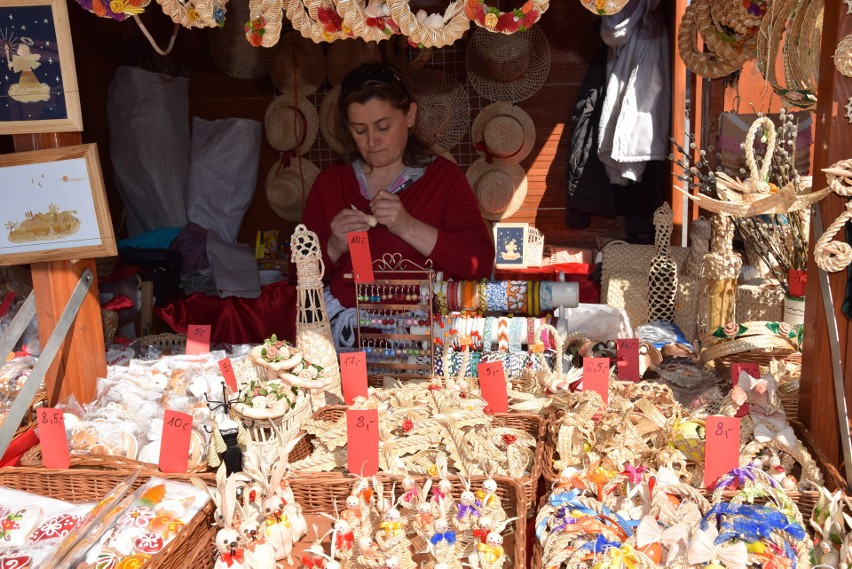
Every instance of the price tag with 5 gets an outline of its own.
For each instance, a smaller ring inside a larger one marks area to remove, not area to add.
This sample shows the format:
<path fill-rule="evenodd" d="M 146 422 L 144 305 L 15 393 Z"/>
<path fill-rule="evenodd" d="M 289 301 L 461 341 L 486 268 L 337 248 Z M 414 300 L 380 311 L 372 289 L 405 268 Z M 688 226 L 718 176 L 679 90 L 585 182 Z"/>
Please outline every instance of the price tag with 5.
<path fill-rule="evenodd" d="M 603 399 L 604 405 L 608 405 L 608 393 L 610 369 L 610 363 L 609 358 L 601 358 L 583 357 L 583 374 L 582 378 L 584 391 L 594 391 L 601 395 Z"/>
<path fill-rule="evenodd" d="M 480 363 L 477 367 L 482 398 L 486 401 L 493 412 L 498 413 L 507 413 L 509 408 L 506 380 L 502 362 L 497 361 L 493 362 Z"/>
<path fill-rule="evenodd" d="M 202 325 L 192 324 L 188 326 L 187 335 L 186 353 L 191 355 L 195 354 L 206 353 L 210 351 L 211 325 Z"/>
<path fill-rule="evenodd" d="M 67 469 L 71 465 L 66 436 L 64 418 L 62 410 L 54 408 L 39 408 L 37 413 L 38 433 L 42 449 L 43 463 L 46 468 L 59 469 Z"/>

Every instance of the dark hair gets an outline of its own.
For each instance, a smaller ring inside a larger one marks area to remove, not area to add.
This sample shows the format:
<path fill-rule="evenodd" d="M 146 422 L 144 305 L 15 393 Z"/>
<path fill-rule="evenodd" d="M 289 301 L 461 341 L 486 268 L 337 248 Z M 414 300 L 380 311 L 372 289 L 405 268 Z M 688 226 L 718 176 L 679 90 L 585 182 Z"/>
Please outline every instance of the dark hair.
<path fill-rule="evenodd" d="M 411 86 L 396 69 L 389 65 L 378 63 L 364 63 L 346 74 L 341 83 L 336 109 L 337 117 L 336 125 L 338 139 L 344 142 L 346 149 L 343 155 L 344 160 L 351 162 L 358 158 L 363 159 L 350 133 L 347 108 L 353 103 L 364 104 L 373 99 L 379 99 L 387 102 L 394 108 L 407 113 L 412 102 L 416 102 Z M 415 127 L 410 129 L 402 158 L 403 164 L 409 167 L 422 167 L 427 165 L 434 155 L 429 146 L 415 135 L 416 123 Z"/>

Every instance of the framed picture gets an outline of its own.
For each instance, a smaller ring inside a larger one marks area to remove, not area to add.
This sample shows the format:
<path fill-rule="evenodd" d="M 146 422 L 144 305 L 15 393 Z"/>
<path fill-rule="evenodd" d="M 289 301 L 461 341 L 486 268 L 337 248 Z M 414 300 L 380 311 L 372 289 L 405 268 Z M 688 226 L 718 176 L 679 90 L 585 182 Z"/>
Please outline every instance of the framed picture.
<path fill-rule="evenodd" d="M 527 268 L 527 262 L 525 255 L 527 238 L 529 226 L 525 223 L 495 223 L 494 228 L 495 252 L 496 256 L 495 261 L 495 268 Z"/>
<path fill-rule="evenodd" d="M 43 150 L 0 155 L 0 194 L 3 204 L 1 216 L 3 226 L 0 230 L 0 265 L 22 264 L 36 262 L 90 258 L 117 255 L 117 250 L 95 143 Z"/>
<path fill-rule="evenodd" d="M 0 100 L 0 134 L 12 134 L 46 132 L 83 131 L 82 119 L 68 16 L 65 0 L 4 0 L 0 5 Z"/>

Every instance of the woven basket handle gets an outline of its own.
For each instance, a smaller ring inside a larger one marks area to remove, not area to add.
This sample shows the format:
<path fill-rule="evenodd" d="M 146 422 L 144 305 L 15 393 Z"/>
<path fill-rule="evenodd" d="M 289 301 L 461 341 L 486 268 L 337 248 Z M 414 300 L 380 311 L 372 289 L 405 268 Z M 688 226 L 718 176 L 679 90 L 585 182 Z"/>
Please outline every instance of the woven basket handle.
<path fill-rule="evenodd" d="M 767 117 L 763 116 L 757 118 L 752 124 L 748 130 L 744 144 L 746 162 L 749 168 L 750 176 L 755 183 L 761 182 L 762 183 L 768 182 L 769 171 L 771 166 L 771 161 L 775 150 L 776 134 L 775 124 Z M 757 132 L 757 130 L 762 127 L 767 133 L 767 147 L 761 167 L 758 169 L 755 159 L 753 142 Z"/>
<path fill-rule="evenodd" d="M 556 348 L 556 359 L 554 363 L 554 373 L 564 374 L 563 367 L 563 357 L 565 346 L 565 338 L 560 337 L 559 333 L 555 327 L 549 324 L 543 324 L 542 329 L 550 333 L 554 341 L 554 345 Z"/>

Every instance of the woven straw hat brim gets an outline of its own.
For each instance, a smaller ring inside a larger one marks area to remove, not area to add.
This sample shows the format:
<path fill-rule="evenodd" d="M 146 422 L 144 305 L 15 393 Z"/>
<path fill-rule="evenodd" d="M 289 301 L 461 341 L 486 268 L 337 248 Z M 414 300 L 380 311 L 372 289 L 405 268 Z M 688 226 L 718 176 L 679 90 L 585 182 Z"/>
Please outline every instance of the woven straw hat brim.
<path fill-rule="evenodd" d="M 359 38 L 334 41 L 328 51 L 327 57 L 326 70 L 329 83 L 334 87 L 338 86 L 346 74 L 363 63 L 374 62 L 381 62 L 381 53 L 376 43 L 369 43 Z"/>
<path fill-rule="evenodd" d="M 451 148 L 457 145 L 464 137 L 468 130 L 470 122 L 470 102 L 464 87 L 450 75 L 432 68 L 424 68 L 411 75 L 410 79 L 417 102 L 417 136 L 429 145 L 436 144 L 445 148 Z"/>
<path fill-rule="evenodd" d="M 223 27 L 211 29 L 208 34 L 208 44 L 213 61 L 222 73 L 230 77 L 241 79 L 259 79 L 268 74 L 278 47 L 254 47 L 247 41 L 244 29 L 244 23 L 251 19 L 247 2 L 233 2 L 228 7 L 228 16 Z"/>
<path fill-rule="evenodd" d="M 535 129 L 533 121 L 529 114 L 519 107 L 515 105 L 504 103 L 494 103 L 481 110 L 474 120 L 472 128 L 472 139 L 475 144 L 484 143 L 494 162 L 515 164 L 519 163 L 529 155 L 535 142 Z M 480 155 L 484 156 L 485 152 L 477 148 Z"/>
<path fill-rule="evenodd" d="M 526 198 L 528 183 L 526 173 L 520 165 L 512 164 L 489 163 L 482 157 L 470 165 L 466 172 L 466 176 L 472 187 L 479 203 L 483 218 L 494 221 L 498 221 L 509 217 L 518 211 Z M 499 209 L 495 209 L 490 203 L 495 199 L 501 199 L 493 193 L 499 189 L 481 183 L 483 176 L 490 172 L 499 172 L 505 174 L 510 181 L 513 191 L 507 203 L 500 205 Z"/>
<path fill-rule="evenodd" d="M 333 88 L 325 94 L 320 104 L 319 113 L 320 130 L 324 140 L 334 152 L 340 155 L 344 154 L 347 149 L 347 145 L 337 137 L 337 114 L 336 110 L 340 87 L 338 86 Z"/>
<path fill-rule="evenodd" d="M 305 201 L 312 186 L 320 171 L 318 167 L 311 162 L 303 158 L 293 158 L 287 168 L 280 169 L 280 163 L 274 164 L 269 170 L 266 180 L 266 198 L 271 209 L 283 219 L 294 222 L 300 222 Z"/>
<path fill-rule="evenodd" d="M 472 35 L 466 50 L 466 65 L 469 81 L 478 94 L 490 100 L 509 103 L 517 103 L 530 97 L 539 91 L 549 75 L 551 59 L 550 49 L 546 36 L 539 26 L 535 25 L 524 32 L 509 35 L 490 32 L 483 28 L 477 28 Z M 494 65 L 511 59 L 517 61 L 517 66 L 524 72 L 509 81 L 493 77 L 489 70 Z"/>
<path fill-rule="evenodd" d="M 271 146 L 280 152 L 287 152 L 295 149 L 298 155 L 306 154 L 316 140 L 319 119 L 316 108 L 305 97 L 298 97 L 294 99 L 291 95 L 285 94 L 277 97 L 268 106 L 265 114 L 264 123 L 267 139 Z"/>
<path fill-rule="evenodd" d="M 286 34 L 279 42 L 279 48 L 273 60 L 269 73 L 274 85 L 280 92 L 297 96 L 307 96 L 316 92 L 325 80 L 326 68 L 325 54 L 321 46 L 295 32 Z"/>

